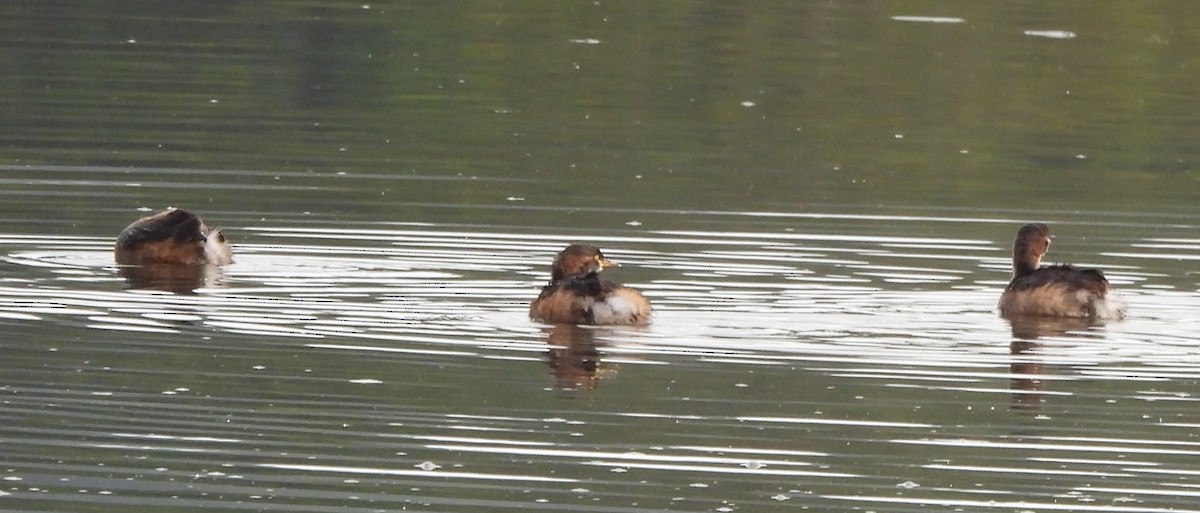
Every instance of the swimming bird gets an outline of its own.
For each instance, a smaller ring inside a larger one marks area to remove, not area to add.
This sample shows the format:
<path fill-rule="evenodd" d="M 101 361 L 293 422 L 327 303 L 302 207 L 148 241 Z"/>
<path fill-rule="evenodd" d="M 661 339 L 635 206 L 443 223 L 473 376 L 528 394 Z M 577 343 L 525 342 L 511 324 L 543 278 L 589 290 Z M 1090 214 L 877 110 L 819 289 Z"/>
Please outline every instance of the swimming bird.
<path fill-rule="evenodd" d="M 638 290 L 601 279 L 598 274 L 602 270 L 620 265 L 606 258 L 596 246 L 584 244 L 572 244 L 560 252 L 552 263 L 550 280 L 530 306 L 529 314 L 532 319 L 548 323 L 612 325 L 648 325 L 651 312 L 650 302 Z"/>
<path fill-rule="evenodd" d="M 1030 223 L 1020 229 L 1013 243 L 1013 277 L 1001 296 L 998 306 L 1002 315 L 1007 316 L 1034 315 L 1099 319 L 1114 319 L 1124 317 L 1125 307 L 1122 301 L 1110 292 L 1109 283 L 1101 271 L 1094 269 L 1083 269 L 1063 264 L 1040 267 L 1041 260 L 1050 246 L 1049 228 L 1043 223 Z"/>
<path fill-rule="evenodd" d="M 221 231 L 206 225 L 200 217 L 190 212 L 172 207 L 158 213 L 138 219 L 125 228 L 118 236 L 114 251 L 116 263 L 123 265 L 175 264 L 195 265 L 202 264 L 224 265 L 232 263 L 232 250 Z"/>

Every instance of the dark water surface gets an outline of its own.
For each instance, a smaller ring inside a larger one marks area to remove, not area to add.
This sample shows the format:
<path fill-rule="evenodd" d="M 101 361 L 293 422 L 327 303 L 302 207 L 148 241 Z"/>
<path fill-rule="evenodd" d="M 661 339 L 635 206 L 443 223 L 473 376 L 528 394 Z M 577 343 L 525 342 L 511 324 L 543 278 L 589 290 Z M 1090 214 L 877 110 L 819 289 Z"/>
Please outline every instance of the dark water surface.
<path fill-rule="evenodd" d="M 1200 75 L 1191 2 L 1110 5 L 1085 11 L 1075 2 L 791 2 L 746 6 L 723 2 L 197 2 L 27 2 L 0 4 L 0 287 L 0 510 L 9 511 L 836 511 L 1200 511 L 1200 316 L 1200 190 L 1196 173 Z M 1129 304 L 1130 318 L 1105 325 L 1000 319 L 994 306 L 1009 274 L 1009 243 L 1020 223 L 1049 222 L 1057 236 L 1048 260 L 1101 267 Z M 625 265 L 610 277 L 642 288 L 657 309 L 649 328 L 545 326 L 525 316 L 555 253 L 571 240 L 595 243 Z M 112 263 L 114 235 L 132 219 L 172 204 L 198 211 L 233 240 L 236 262 L 163 292 Z"/>

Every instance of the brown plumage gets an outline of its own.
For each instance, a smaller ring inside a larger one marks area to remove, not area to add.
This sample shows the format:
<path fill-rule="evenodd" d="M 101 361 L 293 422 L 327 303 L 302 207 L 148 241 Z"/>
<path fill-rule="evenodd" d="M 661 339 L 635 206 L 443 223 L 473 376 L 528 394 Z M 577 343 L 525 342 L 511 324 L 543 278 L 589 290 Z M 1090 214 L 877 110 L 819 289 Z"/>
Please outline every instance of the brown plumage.
<path fill-rule="evenodd" d="M 541 329 L 547 335 L 546 341 L 549 345 L 547 356 L 547 363 L 556 378 L 559 389 L 595 390 L 602 375 L 613 372 L 613 366 L 602 364 L 602 355 L 594 337 L 595 329 L 572 324 L 558 324 Z"/>
<path fill-rule="evenodd" d="M 646 325 L 649 321 L 651 310 L 650 303 L 639 291 L 599 278 L 598 274 L 601 270 L 619 265 L 605 257 L 596 246 L 582 244 L 572 244 L 558 254 L 552 265 L 551 279 L 531 305 L 529 313 L 532 319 L 548 323 L 617 325 Z"/>
<path fill-rule="evenodd" d="M 118 237 L 114 251 L 116 263 L 124 265 L 176 264 L 194 265 L 199 264 L 225 265 L 232 262 L 232 250 L 219 229 L 210 228 L 196 215 L 181 209 L 170 208 L 156 214 L 138 219 L 123 230 Z"/>
<path fill-rule="evenodd" d="M 1013 277 L 1000 298 L 999 306 L 1001 314 L 1007 316 L 1032 315 L 1097 318 L 1118 318 L 1124 316 L 1124 308 L 1119 299 L 1111 297 L 1107 280 L 1098 269 L 1081 269 L 1068 265 L 1054 265 L 1040 268 L 1041 259 L 1050 246 L 1049 229 L 1045 224 L 1035 223 L 1023 226 L 1018 233 L 1013 245 Z"/>

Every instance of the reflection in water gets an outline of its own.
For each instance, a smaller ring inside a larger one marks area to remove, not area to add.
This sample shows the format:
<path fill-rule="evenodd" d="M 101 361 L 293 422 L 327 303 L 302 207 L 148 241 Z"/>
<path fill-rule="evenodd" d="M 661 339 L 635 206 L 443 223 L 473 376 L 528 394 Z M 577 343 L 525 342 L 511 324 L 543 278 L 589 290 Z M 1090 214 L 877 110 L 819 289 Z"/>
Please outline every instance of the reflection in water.
<path fill-rule="evenodd" d="M 1010 386 L 1012 402 L 1011 406 L 1012 410 L 1026 410 L 1033 411 L 1038 410 L 1045 401 L 1043 394 L 1045 384 L 1041 378 L 1043 371 L 1043 364 L 1036 354 L 1040 346 L 1035 342 L 1024 340 L 1014 340 L 1010 345 L 1010 354 L 1013 358 L 1009 368 L 1012 375 Z"/>
<path fill-rule="evenodd" d="M 1068 335 L 1075 336 L 1096 336 L 1094 332 L 1089 331 L 1080 333 L 1075 333 L 1089 328 L 1103 326 L 1103 320 L 1071 317 L 1024 316 L 1011 316 L 1006 318 L 1010 322 L 1013 338 L 1027 341 L 1032 341 L 1045 337 Z"/>
<path fill-rule="evenodd" d="M 1195 240 L 1195 69 L 1183 2 L 1121 2 L 1086 11 L 1066 2 L 828 2 L 475 2 L 453 9 L 444 2 L 68 2 L 0 1 L 1 187 L 0 262 L 0 440 L 4 440 L 2 503 L 6 511 L 583 511 L 591 513 L 969 510 L 1195 512 L 1200 296 L 1188 244 L 1146 251 L 1129 243 Z M 1012 356 L 1010 327 L 992 314 L 1009 268 L 1007 227 L 1034 217 L 1072 228 L 1065 258 L 1116 272 L 1109 279 L 1135 294 L 1137 317 L 1105 331 L 1103 341 L 1038 338 Z M 220 288 L 189 295 L 129 290 L 112 267 L 111 238 L 135 205 L 193 204 L 246 237 Z M 525 311 L 544 280 L 544 258 L 567 240 L 594 240 L 629 264 L 620 277 L 646 292 L 658 311 L 645 333 L 598 330 L 550 342 Z M 1009 401 L 1010 364 L 1019 359 L 1043 365 L 1045 408 L 1071 412 L 1034 419 L 991 408 Z M 547 401 L 546 353 L 576 381 L 593 385 L 617 361 L 621 375 L 577 401 Z M 1079 30 L 1072 41 L 1026 37 L 1022 30 Z M 1013 425 L 1038 431 L 1014 439 Z"/>
<path fill-rule="evenodd" d="M 602 374 L 611 372 L 611 369 L 601 370 L 601 355 L 598 349 L 594 330 L 570 324 L 559 324 L 542 329 L 550 348 L 547 354 L 547 363 L 555 377 L 557 385 L 560 389 L 591 390 L 595 389 Z"/>
<path fill-rule="evenodd" d="M 141 289 L 158 290 L 183 294 L 188 294 L 200 288 L 219 286 L 223 284 L 224 275 L 219 266 L 208 264 L 191 265 L 187 264 L 151 264 L 135 266 L 120 266 L 117 271 L 126 281 L 130 289 Z"/>
<path fill-rule="evenodd" d="M 229 493 L 230 483 L 246 496 L 262 494 L 257 482 L 290 484 L 297 504 L 314 497 L 370 495 L 368 480 L 402 479 L 422 489 L 419 500 L 457 512 L 467 499 L 496 511 L 515 511 L 538 499 L 570 511 L 602 501 L 596 512 L 712 510 L 732 498 L 761 512 L 790 509 L 802 498 L 820 509 L 821 501 L 874 501 L 842 490 L 885 489 L 885 499 L 956 501 L 953 490 L 972 488 L 962 500 L 1004 500 L 1010 489 L 1044 487 L 1044 475 L 1091 476 L 1098 458 L 1080 456 L 1120 439 L 1188 442 L 1192 425 L 1172 429 L 1142 418 L 1092 428 L 1099 436 L 1067 447 L 1048 438 L 992 436 L 1013 420 L 992 414 L 994 405 L 1011 400 L 1023 427 L 1034 425 L 1040 437 L 1077 437 L 1077 416 L 1041 415 L 1048 408 L 1078 410 L 1079 400 L 1098 396 L 1166 418 L 1178 404 L 1180 426 L 1189 423 L 1193 363 L 1200 354 L 1194 335 L 1196 294 L 1145 288 L 1136 300 L 1160 319 L 1134 318 L 1104 332 L 1104 339 L 1076 344 L 1060 337 L 1099 336 L 1079 319 L 999 319 L 993 312 L 1002 260 L 970 239 L 925 240 L 865 235 L 775 235 L 767 230 L 655 237 L 608 235 L 604 243 L 622 247 L 631 278 L 660 306 L 655 323 L 643 329 L 533 324 L 527 314 L 528 300 L 544 279 L 538 255 L 555 249 L 564 235 L 435 225 L 361 229 L 276 226 L 244 230 L 272 243 L 239 245 L 239 264 L 208 274 L 145 268 L 120 268 L 130 286 L 186 290 L 219 283 L 222 287 L 183 294 L 123 290 L 111 263 L 110 239 L 0 235 L 0 260 L 14 265 L 0 279 L 0 327 L 6 327 L 2 414 L 23 420 L 0 431 L 30 458 L 10 464 L 12 477 L 35 486 L 61 486 L 39 466 L 46 460 L 124 470 L 106 483 L 133 503 L 157 501 L 160 488 L 180 495 Z M 544 401 L 547 365 L 559 389 L 587 400 Z M 904 447 L 944 444 L 950 465 Z M 403 510 L 409 498 L 377 495 L 373 509 Z M 1126 471 L 1120 486 L 1163 488 Z M 1043 444 L 1031 452 L 1044 463 L 1012 455 L 1011 446 Z M 514 502 L 511 488 L 536 482 L 527 499 Z M 81 448 L 70 443 L 82 434 L 98 442 Z M 1148 379 L 1162 392 L 1142 400 Z M 997 490 L 971 487 L 984 480 L 997 481 Z M 252 452 L 264 466 L 239 464 Z M 190 476 L 219 468 L 198 484 Z M 16 490 L 31 503 L 45 496 Z M 1168 469 L 1167 456 L 1148 462 Z M 139 411 L 134 423 L 119 412 Z M 1112 415 L 1106 401 L 1096 415 Z"/>
<path fill-rule="evenodd" d="M 1043 362 L 1040 354 L 1042 346 L 1037 340 L 1043 337 L 1068 336 L 1098 338 L 1096 332 L 1082 331 L 1094 326 L 1104 325 L 1102 321 L 1093 319 L 1068 317 L 1026 316 L 1011 316 L 1007 319 L 1011 324 L 1013 339 L 1010 345 L 1010 354 L 1012 358 L 1010 365 L 1011 378 L 1012 410 L 1033 411 L 1039 410 L 1045 401 L 1045 382 L 1043 378 Z"/>

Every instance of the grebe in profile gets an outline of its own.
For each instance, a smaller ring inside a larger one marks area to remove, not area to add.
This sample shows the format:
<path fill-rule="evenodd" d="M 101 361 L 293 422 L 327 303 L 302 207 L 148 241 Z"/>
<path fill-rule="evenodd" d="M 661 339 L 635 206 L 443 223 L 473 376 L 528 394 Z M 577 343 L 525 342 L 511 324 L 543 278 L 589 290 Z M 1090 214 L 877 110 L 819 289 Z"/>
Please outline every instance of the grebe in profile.
<path fill-rule="evenodd" d="M 116 263 L 123 265 L 179 264 L 190 265 L 204 264 L 225 265 L 232 262 L 232 249 L 219 230 L 206 226 L 200 217 L 183 209 L 169 208 L 161 212 L 136 220 L 122 231 L 118 237 L 114 252 Z"/>
<path fill-rule="evenodd" d="M 582 244 L 572 244 L 559 253 L 552 264 L 551 279 L 531 305 L 529 314 L 532 319 L 548 323 L 612 325 L 646 325 L 649 321 L 651 310 L 650 303 L 638 290 L 600 279 L 598 274 L 601 270 L 619 265 L 604 256 L 596 246 Z"/>
<path fill-rule="evenodd" d="M 1100 319 L 1116 319 L 1124 316 L 1124 304 L 1110 293 L 1108 281 L 1100 271 L 1095 269 L 1081 269 L 1068 265 L 1054 265 L 1040 268 L 1041 257 L 1047 252 L 1050 243 L 1049 229 L 1044 223 L 1025 224 L 1019 231 L 1013 245 L 1013 277 L 1000 298 L 999 309 L 1003 316 L 1035 315 Z"/>

